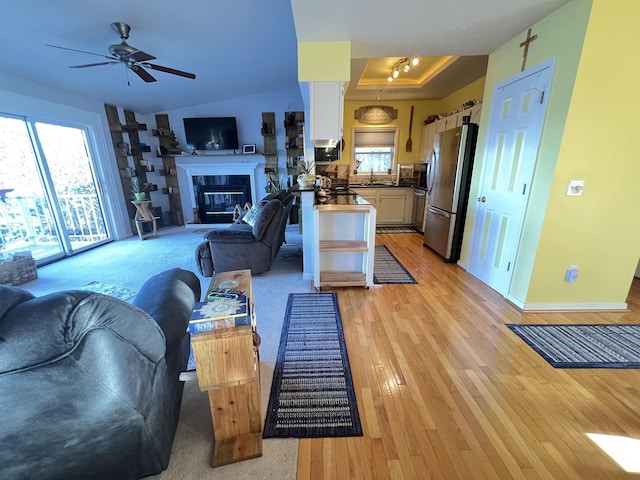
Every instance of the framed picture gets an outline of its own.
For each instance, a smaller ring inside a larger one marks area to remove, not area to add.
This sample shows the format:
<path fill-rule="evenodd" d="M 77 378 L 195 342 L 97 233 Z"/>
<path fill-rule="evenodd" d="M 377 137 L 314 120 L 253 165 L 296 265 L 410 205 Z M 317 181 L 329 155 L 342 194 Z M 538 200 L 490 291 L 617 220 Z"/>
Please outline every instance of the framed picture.
<path fill-rule="evenodd" d="M 255 154 L 256 152 L 256 145 L 254 144 L 246 144 L 242 146 L 242 153 L 245 154 Z"/>

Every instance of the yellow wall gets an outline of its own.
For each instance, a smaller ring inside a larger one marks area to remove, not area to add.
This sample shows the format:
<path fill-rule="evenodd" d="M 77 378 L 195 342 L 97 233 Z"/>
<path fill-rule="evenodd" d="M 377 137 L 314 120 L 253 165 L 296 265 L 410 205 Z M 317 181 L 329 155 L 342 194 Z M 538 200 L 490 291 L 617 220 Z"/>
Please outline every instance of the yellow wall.
<path fill-rule="evenodd" d="M 419 153 L 420 147 L 422 128 L 427 117 L 456 109 L 466 102 L 473 99 L 481 101 L 484 87 L 484 76 L 448 96 L 439 100 L 374 101 L 344 101 L 343 137 L 345 144 L 343 158 L 337 163 L 349 163 L 352 144 L 352 132 L 354 128 L 376 128 L 376 126 L 362 123 L 354 118 L 354 112 L 360 107 L 372 105 L 381 105 L 390 106 L 398 110 L 398 116 L 395 121 L 377 127 L 386 127 L 391 126 L 399 128 L 399 138 L 398 163 L 414 163 L 420 161 Z M 406 151 L 406 144 L 409 137 L 409 130 L 411 106 L 414 106 L 413 124 L 411 129 L 412 149 L 411 153 Z"/>
<path fill-rule="evenodd" d="M 637 20 L 640 16 L 640 2 L 633 0 L 594 0 L 563 137 L 527 299 L 527 303 L 574 302 L 625 303 L 640 252 L 640 224 L 638 210 L 640 206 L 640 155 L 633 145 L 637 137 L 637 114 L 640 110 L 640 98 L 635 94 L 640 74 L 640 60 L 637 54 Z M 585 179 L 586 185 L 582 197 L 567 197 L 565 193 L 568 179 Z M 567 283 L 562 280 L 568 265 L 578 265 L 581 271 L 576 283 Z"/>
<path fill-rule="evenodd" d="M 342 158 L 339 163 L 349 163 L 352 149 L 352 134 L 353 128 L 399 127 L 398 154 L 397 161 L 401 163 L 411 163 L 419 161 L 419 153 L 421 133 L 421 129 L 427 116 L 441 112 L 441 102 L 437 100 L 411 100 L 390 102 L 380 101 L 376 102 L 368 101 L 344 101 L 343 135 L 345 146 Z M 390 106 L 398 110 L 397 119 L 389 123 L 380 126 L 366 124 L 354 119 L 354 113 L 358 108 L 370 105 L 381 105 Z M 414 108 L 413 123 L 411 130 L 412 152 L 406 152 L 406 144 L 409 136 L 410 111 L 413 104 Z"/>
<path fill-rule="evenodd" d="M 550 57 L 557 58 L 531 192 L 509 296 L 526 307 L 621 306 L 625 301 L 640 254 L 639 191 L 636 184 L 640 176 L 640 160 L 635 148 L 630 146 L 635 138 L 635 118 L 640 102 L 634 93 L 640 71 L 640 62 L 636 53 L 635 24 L 640 15 L 640 3 L 635 0 L 572 0 L 531 28 L 538 38 L 530 47 L 527 66 L 531 67 Z M 486 140 L 486 129 L 494 85 L 519 72 L 523 53 L 519 44 L 525 36 L 525 31 L 491 54 L 487 73 L 480 133 L 471 196 L 477 196 Z M 582 197 L 566 197 L 565 192 L 569 179 L 584 179 L 587 186 Z M 475 206 L 470 204 L 463 248 L 463 261 L 467 263 Z M 580 272 L 577 283 L 563 282 L 568 265 L 578 265 Z"/>
<path fill-rule="evenodd" d="M 527 61 L 528 69 L 552 57 L 556 58 L 555 68 L 534 176 L 517 259 L 514 267 L 510 295 L 515 300 L 524 303 L 528 289 L 552 182 L 566 118 L 589 15 L 591 0 L 573 0 L 532 26 L 532 33 L 539 36 L 530 46 Z M 523 50 L 519 45 L 527 35 L 525 31 L 502 46 L 490 55 L 486 78 L 477 149 L 475 159 L 470 198 L 477 198 L 484 164 L 484 151 L 494 86 L 521 72 Z M 461 254 L 461 262 L 467 265 L 472 238 L 472 230 L 476 204 L 470 201 Z"/>
<path fill-rule="evenodd" d="M 486 77 L 482 77 L 446 97 L 441 100 L 442 107 L 442 111 L 448 112 L 457 109 L 463 104 L 470 100 L 476 100 L 480 101 L 483 99 Z"/>
<path fill-rule="evenodd" d="M 350 81 L 351 53 L 351 42 L 341 41 L 343 42 L 298 42 L 298 79 L 300 82 L 309 81 Z"/>

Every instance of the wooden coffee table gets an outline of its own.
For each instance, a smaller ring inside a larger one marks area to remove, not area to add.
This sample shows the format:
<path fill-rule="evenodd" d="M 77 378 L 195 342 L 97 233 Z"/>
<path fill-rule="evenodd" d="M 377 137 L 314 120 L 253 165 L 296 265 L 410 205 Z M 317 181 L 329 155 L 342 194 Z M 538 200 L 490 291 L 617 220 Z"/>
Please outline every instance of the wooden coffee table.
<path fill-rule="evenodd" d="M 256 320 L 253 299 L 251 275 L 250 269 L 214 274 L 206 294 L 219 287 L 221 283 L 236 280 L 239 285 L 233 289 L 244 291 L 251 308 L 251 325 L 222 328 L 202 333 L 193 334 L 191 338 L 195 357 L 196 373 L 200 390 L 208 392 L 214 435 L 214 451 L 211 466 L 218 466 L 262 456 L 262 427 L 260 397 L 260 382 L 258 357 L 253 347 L 253 332 L 256 327 Z"/>

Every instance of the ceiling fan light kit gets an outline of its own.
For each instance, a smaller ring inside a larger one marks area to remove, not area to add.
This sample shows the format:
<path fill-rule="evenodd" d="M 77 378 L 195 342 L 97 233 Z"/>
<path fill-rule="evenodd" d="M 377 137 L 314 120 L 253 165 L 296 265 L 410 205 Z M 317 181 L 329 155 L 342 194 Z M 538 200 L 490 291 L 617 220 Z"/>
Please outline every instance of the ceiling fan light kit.
<path fill-rule="evenodd" d="M 144 81 L 148 83 L 157 81 L 145 68 L 179 76 L 192 79 L 196 78 L 195 74 L 159 65 L 148 63 L 148 61 L 157 58 L 128 44 L 127 41 L 131 29 L 129 25 L 123 22 L 113 22 L 110 27 L 121 37 L 121 43 L 110 45 L 108 48 L 110 55 L 106 55 L 48 44 L 46 45 L 50 47 L 79 52 L 103 57 L 109 61 L 88 64 L 74 65 L 69 68 L 83 68 L 107 65 L 111 65 L 120 63 L 140 77 Z"/>

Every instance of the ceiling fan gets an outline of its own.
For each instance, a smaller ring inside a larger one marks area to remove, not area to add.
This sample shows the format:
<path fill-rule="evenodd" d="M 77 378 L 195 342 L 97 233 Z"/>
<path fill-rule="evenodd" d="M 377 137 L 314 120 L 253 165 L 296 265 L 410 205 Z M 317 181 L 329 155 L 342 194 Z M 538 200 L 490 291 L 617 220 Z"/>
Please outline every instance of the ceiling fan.
<path fill-rule="evenodd" d="M 109 61 L 95 63 L 71 66 L 70 68 L 83 68 L 106 65 L 112 65 L 120 63 L 133 72 L 146 82 L 155 82 L 156 80 L 145 68 L 193 79 L 197 78 L 195 74 L 159 65 L 148 63 L 148 61 L 157 58 L 143 51 L 129 45 L 126 41 L 129 38 L 130 26 L 123 22 L 115 22 L 110 25 L 116 33 L 121 37 L 122 43 L 111 45 L 108 48 L 110 55 L 106 55 L 54 45 L 46 44 L 46 46 L 104 57 Z"/>

